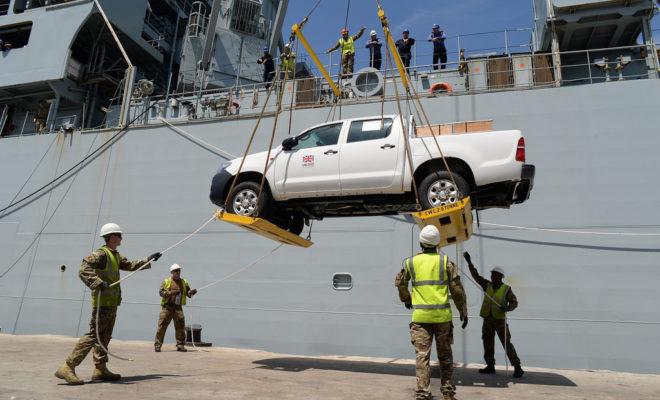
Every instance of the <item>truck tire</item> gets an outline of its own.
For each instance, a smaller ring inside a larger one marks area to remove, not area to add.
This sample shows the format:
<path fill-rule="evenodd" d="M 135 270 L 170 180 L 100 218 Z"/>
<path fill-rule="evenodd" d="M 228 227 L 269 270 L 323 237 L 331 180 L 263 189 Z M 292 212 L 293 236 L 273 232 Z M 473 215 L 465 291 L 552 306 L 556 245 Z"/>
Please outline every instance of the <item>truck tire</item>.
<path fill-rule="evenodd" d="M 225 211 L 239 215 L 253 217 L 263 217 L 267 215 L 269 203 L 269 195 L 265 189 L 259 197 L 259 192 L 260 184 L 253 181 L 245 181 L 236 185 L 228 198 Z"/>
<path fill-rule="evenodd" d="M 287 231 L 296 235 L 300 235 L 304 228 L 304 218 L 302 214 L 297 212 L 293 212 L 277 211 L 274 208 L 269 215 L 269 221 L 281 228 Z"/>
<path fill-rule="evenodd" d="M 456 203 L 465 197 L 469 194 L 469 185 L 463 177 L 454 172 L 450 175 L 447 171 L 436 171 L 428 175 L 421 183 L 419 187 L 419 195 L 421 204 L 424 210 L 432 208 Z M 453 177 L 454 181 L 450 178 Z"/>

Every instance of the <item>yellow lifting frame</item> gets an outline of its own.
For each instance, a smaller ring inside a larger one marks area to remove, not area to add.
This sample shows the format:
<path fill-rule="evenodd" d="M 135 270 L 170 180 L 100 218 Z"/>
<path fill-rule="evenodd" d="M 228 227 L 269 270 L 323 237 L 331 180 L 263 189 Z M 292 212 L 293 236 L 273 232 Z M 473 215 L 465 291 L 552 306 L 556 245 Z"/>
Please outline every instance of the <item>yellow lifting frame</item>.
<path fill-rule="evenodd" d="M 222 211 L 219 211 L 215 214 L 217 219 L 237 226 L 264 237 L 278 242 L 284 244 L 306 248 L 312 247 L 313 243 L 281 228 L 264 219 L 238 215 Z"/>
<path fill-rule="evenodd" d="M 390 29 L 388 20 L 383 9 L 379 3 L 378 10 L 378 16 L 381 22 L 386 40 L 392 56 L 393 57 L 401 78 L 402 84 L 407 91 L 409 91 L 409 84 L 408 75 L 401 58 L 395 43 L 392 37 Z"/>
<path fill-rule="evenodd" d="M 438 207 L 419 212 L 412 213 L 412 216 L 420 228 L 429 225 L 433 225 L 437 227 L 441 234 L 441 242 L 439 247 L 443 247 L 460 243 L 468 240 L 472 234 L 473 220 L 470 198 L 467 197 L 456 203 Z"/>
<path fill-rule="evenodd" d="M 335 95 L 338 100 L 341 96 L 341 92 L 338 87 L 322 64 L 318 57 L 305 37 L 302 32 L 301 28 L 305 21 L 301 24 L 294 24 L 292 27 L 292 31 L 300 41 L 300 42 L 305 48 L 315 64 L 329 84 Z"/>

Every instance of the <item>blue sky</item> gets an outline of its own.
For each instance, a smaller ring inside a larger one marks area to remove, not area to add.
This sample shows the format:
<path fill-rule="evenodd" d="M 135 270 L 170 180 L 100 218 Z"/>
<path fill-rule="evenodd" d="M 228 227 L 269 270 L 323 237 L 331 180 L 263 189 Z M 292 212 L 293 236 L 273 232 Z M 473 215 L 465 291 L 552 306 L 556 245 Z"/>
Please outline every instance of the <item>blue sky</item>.
<path fill-rule="evenodd" d="M 532 0 L 382 0 L 383 7 L 390 21 L 396 39 L 404 28 L 411 30 L 411 36 L 418 40 L 417 49 L 418 64 L 431 63 L 432 46 L 426 40 L 434 23 L 439 24 L 450 38 L 447 43 L 450 62 L 457 60 L 458 41 L 454 36 L 480 32 L 501 31 L 505 29 L 533 28 L 533 17 Z M 328 61 L 328 56 L 321 54 L 334 44 L 340 36 L 339 31 L 344 25 L 348 0 L 322 0 L 304 29 L 304 33 L 325 65 Z M 376 12 L 376 0 L 351 0 L 348 27 L 352 34 L 357 32 L 362 25 L 368 30 L 358 43 L 356 58 L 356 70 L 368 63 L 368 51 L 363 47 L 369 31 L 374 28 L 382 38 L 382 31 Z M 464 37 L 461 42 L 461 46 L 475 53 L 503 52 L 504 42 L 504 32 L 478 36 Z M 286 40 L 292 24 L 301 20 L 315 4 L 317 0 L 290 0 L 283 33 Z M 510 32 L 509 37 L 511 47 L 510 51 L 515 52 L 516 45 L 522 51 L 527 51 L 525 47 L 531 40 L 531 32 Z M 333 63 L 338 62 L 338 52 L 333 54 Z M 660 26 L 659 21 L 655 21 L 655 27 Z M 660 36 L 660 32 L 656 32 L 656 37 Z"/>

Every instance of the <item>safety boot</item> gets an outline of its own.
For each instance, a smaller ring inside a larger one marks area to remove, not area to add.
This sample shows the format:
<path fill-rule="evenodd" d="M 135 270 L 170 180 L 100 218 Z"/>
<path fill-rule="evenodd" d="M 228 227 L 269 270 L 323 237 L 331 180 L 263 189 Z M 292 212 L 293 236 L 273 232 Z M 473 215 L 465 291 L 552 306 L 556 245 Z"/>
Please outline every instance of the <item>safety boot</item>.
<path fill-rule="evenodd" d="M 155 352 L 161 352 L 161 345 L 157 344 L 154 347 Z"/>
<path fill-rule="evenodd" d="M 479 370 L 478 372 L 482 374 L 494 374 L 496 373 L 495 369 L 494 364 L 486 364 L 488 365 L 484 368 L 480 369 Z"/>
<path fill-rule="evenodd" d="M 117 381 L 121 379 L 121 375 L 113 373 L 109 370 L 107 368 L 105 364 L 98 364 L 95 368 L 92 375 L 92 381 Z"/>
<path fill-rule="evenodd" d="M 65 362 L 54 374 L 57 378 L 65 380 L 68 384 L 73 385 L 83 385 L 84 381 L 78 377 L 75 372 L 75 367 L 67 362 Z"/>
<path fill-rule="evenodd" d="M 514 366 L 514 370 L 513 377 L 516 378 L 520 378 L 523 376 L 524 372 L 520 365 L 516 365 L 518 366 Z"/>
<path fill-rule="evenodd" d="M 187 352 L 187 350 L 183 345 L 179 345 L 178 347 L 177 345 L 177 351 L 182 352 Z"/>
<path fill-rule="evenodd" d="M 452 387 L 444 387 L 443 386 L 442 391 L 443 400 L 456 400 L 455 396 L 455 392 Z"/>

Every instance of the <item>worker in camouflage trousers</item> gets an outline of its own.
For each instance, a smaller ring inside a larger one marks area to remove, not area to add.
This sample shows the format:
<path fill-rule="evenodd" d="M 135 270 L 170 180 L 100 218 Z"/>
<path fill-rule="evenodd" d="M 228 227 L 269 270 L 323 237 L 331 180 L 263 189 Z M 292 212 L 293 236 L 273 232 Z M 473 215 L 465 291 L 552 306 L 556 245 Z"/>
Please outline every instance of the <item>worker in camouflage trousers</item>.
<path fill-rule="evenodd" d="M 487 366 L 478 371 L 483 374 L 495 374 L 495 334 L 497 333 L 501 343 L 505 347 L 507 355 L 514 369 L 513 378 L 520 378 L 525 373 L 521 367 L 521 362 L 511 341 L 511 336 L 506 319 L 506 313 L 515 310 L 519 304 L 511 288 L 503 282 L 504 272 L 501 267 L 496 267 L 491 270 L 491 281 L 481 277 L 472 262 L 469 252 L 465 252 L 464 256 L 469 266 L 470 272 L 473 278 L 482 288 L 486 294 L 484 297 L 480 315 L 483 319 L 482 338 L 484 349 L 484 356 Z"/>
<path fill-rule="evenodd" d="M 161 308 L 154 345 L 155 351 L 160 353 L 165 334 L 170 322 L 174 319 L 175 334 L 177 345 L 177 351 L 186 352 L 185 343 L 185 319 L 182 306 L 186 304 L 186 298 L 190 298 L 197 293 L 197 289 L 191 289 L 189 284 L 186 279 L 181 278 L 181 267 L 177 264 L 173 264 L 170 269 L 171 276 L 164 279 L 160 287 L 159 293 L 161 297 Z"/>
<path fill-rule="evenodd" d="M 115 374 L 107 369 L 108 355 L 98 343 L 97 334 L 106 350 L 111 339 L 117 313 L 117 309 L 121 302 L 121 285 L 109 286 L 120 280 L 119 270 L 134 271 L 147 264 L 143 269 L 149 269 L 151 260 L 156 261 L 160 258 L 161 253 L 155 253 L 144 259 L 133 261 L 129 261 L 117 252 L 117 247 L 121 244 L 122 232 L 119 226 L 113 223 L 107 223 L 101 229 L 100 236 L 104 238 L 105 245 L 84 258 L 79 271 L 79 277 L 92 292 L 92 313 L 89 332 L 82 336 L 63 365 L 55 372 L 55 376 L 73 385 L 81 385 L 85 382 L 75 374 L 75 367 L 80 365 L 90 351 L 94 349 L 93 358 L 95 366 L 92 377 L 92 381 L 115 381 L 121 379 L 120 374 Z"/>
<path fill-rule="evenodd" d="M 430 388 L 430 355 L 434 337 L 441 370 L 441 388 L 444 400 L 455 400 L 455 387 L 452 382 L 453 374 L 453 360 L 452 353 L 453 335 L 452 312 L 449 300 L 449 293 L 459 312 L 463 330 L 467 326 L 468 318 L 465 294 L 456 265 L 449 260 L 447 256 L 439 252 L 437 247 L 440 243 L 440 233 L 435 226 L 429 225 L 421 230 L 419 240 L 423 251 L 413 257 L 405 259 L 402 270 L 396 275 L 395 282 L 401 300 L 408 309 L 413 309 L 412 320 L 410 327 L 411 341 L 416 351 L 416 370 L 417 386 L 415 392 L 415 400 L 432 400 Z M 412 285 L 412 295 L 408 287 L 410 281 Z"/>

